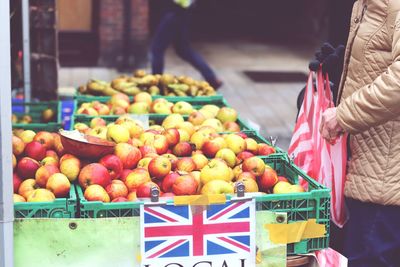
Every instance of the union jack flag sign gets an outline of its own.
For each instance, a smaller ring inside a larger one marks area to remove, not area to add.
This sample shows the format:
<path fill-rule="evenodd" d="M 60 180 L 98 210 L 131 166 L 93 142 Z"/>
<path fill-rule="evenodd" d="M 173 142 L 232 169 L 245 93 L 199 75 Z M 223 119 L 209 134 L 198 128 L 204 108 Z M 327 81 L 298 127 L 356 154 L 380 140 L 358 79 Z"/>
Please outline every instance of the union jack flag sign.
<path fill-rule="evenodd" d="M 238 260 L 242 261 L 241 265 L 246 266 L 253 266 L 249 263 L 255 263 L 255 206 L 254 201 L 245 201 L 241 202 L 227 202 L 226 204 L 212 205 L 202 212 L 197 213 L 193 213 L 190 206 L 176 206 L 172 205 L 150 206 L 145 205 L 141 207 L 141 235 L 142 266 L 161 266 L 173 262 L 178 262 L 183 266 L 191 266 L 200 260 L 205 260 L 223 262 L 224 258 L 226 262 Z M 245 261 L 250 265 L 243 265 Z"/>

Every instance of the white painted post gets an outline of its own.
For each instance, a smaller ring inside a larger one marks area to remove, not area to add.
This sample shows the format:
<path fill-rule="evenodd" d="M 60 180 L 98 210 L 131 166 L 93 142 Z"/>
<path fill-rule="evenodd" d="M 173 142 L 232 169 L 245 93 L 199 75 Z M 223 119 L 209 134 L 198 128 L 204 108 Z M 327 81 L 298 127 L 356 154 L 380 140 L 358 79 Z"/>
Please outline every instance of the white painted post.
<path fill-rule="evenodd" d="M 12 166 L 12 137 L 11 114 L 11 78 L 10 55 L 10 24 L 9 1 L 0 0 L 0 5 L 0 267 L 8 267 L 13 266 L 13 222 L 14 218 L 13 199 Z"/>
<path fill-rule="evenodd" d="M 30 46 L 30 15 L 29 0 L 22 0 L 22 20 L 23 54 L 23 72 L 24 88 L 24 92 L 25 102 L 31 102 L 31 63 L 30 59 L 31 55 Z"/>

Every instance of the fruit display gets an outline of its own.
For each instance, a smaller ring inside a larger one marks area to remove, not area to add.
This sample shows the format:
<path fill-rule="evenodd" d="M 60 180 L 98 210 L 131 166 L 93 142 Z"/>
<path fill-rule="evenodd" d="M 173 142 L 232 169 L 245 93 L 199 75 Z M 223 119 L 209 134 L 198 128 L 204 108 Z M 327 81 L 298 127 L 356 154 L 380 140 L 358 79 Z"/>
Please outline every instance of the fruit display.
<path fill-rule="evenodd" d="M 131 76 L 126 75 L 117 77 L 110 82 L 92 79 L 85 85 L 80 86 L 77 91 L 81 94 L 84 94 L 98 96 L 111 96 L 119 93 L 123 93 L 130 96 L 135 96 L 141 92 L 146 92 L 152 95 L 177 96 L 211 96 L 216 94 L 215 90 L 208 82 L 195 80 L 191 77 L 183 76 L 178 77 L 170 74 L 156 75 L 147 74 L 144 70 L 138 70 Z"/>

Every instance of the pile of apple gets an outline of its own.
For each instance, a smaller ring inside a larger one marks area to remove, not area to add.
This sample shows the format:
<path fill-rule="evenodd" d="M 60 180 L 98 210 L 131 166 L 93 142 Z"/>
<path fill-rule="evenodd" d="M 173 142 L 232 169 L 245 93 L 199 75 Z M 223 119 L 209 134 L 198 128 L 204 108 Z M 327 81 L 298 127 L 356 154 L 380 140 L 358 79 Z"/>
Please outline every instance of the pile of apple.
<path fill-rule="evenodd" d="M 137 70 L 132 77 L 125 75 L 116 78 L 110 82 L 92 79 L 85 85 L 79 87 L 78 91 L 82 94 L 111 96 L 122 92 L 128 95 L 133 96 L 141 92 L 147 92 L 152 95 L 179 96 L 208 96 L 215 95 L 215 90 L 207 81 L 198 81 L 186 76 L 177 77 L 169 74 L 155 75 L 148 74 L 143 70 Z"/>
<path fill-rule="evenodd" d="M 238 117 L 236 110 L 229 107 L 220 107 L 210 104 L 202 106 L 198 111 L 189 102 L 181 101 L 174 103 L 170 102 L 163 98 L 158 98 L 153 101 L 150 94 L 144 92 L 136 95 L 132 104 L 126 94 L 117 94 L 111 97 L 107 103 L 102 103 L 98 101 L 94 101 L 90 103 L 82 103 L 80 107 L 77 110 L 77 114 L 83 114 L 91 116 L 117 115 L 132 114 L 173 114 L 181 115 L 175 117 L 182 117 L 182 115 L 188 115 L 189 116 L 188 121 L 197 126 L 202 125 L 211 125 L 217 127 L 220 132 L 227 130 L 236 132 L 241 130 L 236 121 Z M 91 129 L 98 125 L 96 122 L 91 123 Z"/>
<path fill-rule="evenodd" d="M 12 122 L 13 124 L 17 123 L 24 124 L 29 124 L 33 122 L 33 121 L 32 117 L 28 114 L 24 114 L 24 115 L 18 117 L 17 114 L 12 113 Z M 55 117 L 55 111 L 49 108 L 43 110 L 41 115 L 41 119 L 40 123 L 47 123 L 53 121 Z"/>
<path fill-rule="evenodd" d="M 14 202 L 33 202 L 52 201 L 56 198 L 64 198 L 69 196 L 71 184 L 77 177 L 80 170 L 74 166 L 80 161 L 75 157 L 71 155 L 63 155 L 60 159 L 59 156 L 63 154 L 63 148 L 58 134 L 41 131 L 37 133 L 30 130 L 15 130 L 12 139 L 13 154 L 12 158 L 13 170 Z"/>
<path fill-rule="evenodd" d="M 85 199 L 89 201 L 116 202 L 134 201 L 138 198 L 151 198 L 151 191 L 154 187 L 158 189 L 161 197 L 167 197 L 202 194 L 234 194 L 237 182 L 242 182 L 245 187 L 245 192 L 283 193 L 304 192 L 303 188 L 298 185 L 291 185 L 286 178 L 278 176 L 275 170 L 264 163 L 261 158 L 254 156 L 238 161 L 231 162 L 229 149 L 219 151 L 214 159 L 208 159 L 201 151 L 197 151 L 188 156 L 180 158 L 173 154 L 169 153 L 158 155 L 153 151 L 146 151 L 145 147 L 138 148 L 126 143 L 121 143 L 116 145 L 115 154 L 105 156 L 95 163 L 88 164 L 81 169 L 79 176 L 79 183 L 83 189 Z M 186 150 L 183 146 L 181 149 Z"/>
<path fill-rule="evenodd" d="M 84 197 L 90 201 L 116 202 L 133 200 L 137 197 L 142 198 L 150 197 L 151 187 L 159 188 L 162 196 L 226 193 L 230 194 L 234 192 L 236 182 L 241 181 L 245 186 L 245 192 L 268 192 L 281 193 L 299 191 L 300 187 L 296 185 L 290 185 L 287 181 L 280 181 L 275 171 L 256 156 L 264 156 L 274 153 L 275 149 L 267 144 L 258 143 L 252 138 L 243 133 L 219 134 L 213 127 L 203 126 L 196 130 L 188 130 L 173 128 L 165 128 L 161 131 L 154 129 L 144 131 L 134 119 L 127 117 L 120 117 L 118 121 L 109 127 L 108 139 L 117 142 L 114 155 L 108 155 L 96 162 L 83 167 L 79 175 L 79 183 L 84 190 Z M 286 188 L 280 189 L 282 183 L 291 186 Z M 130 130 L 121 136 L 125 128 Z M 273 189 L 278 186 L 277 190 Z"/>
<path fill-rule="evenodd" d="M 109 132 L 109 139 L 117 142 L 114 153 L 97 160 L 82 159 L 70 154 L 66 154 L 58 134 L 43 131 L 36 133 L 29 130 L 14 132 L 13 141 L 14 201 L 51 201 L 58 197 L 67 197 L 72 182 L 77 181 L 84 191 L 84 198 L 89 201 L 118 202 L 129 201 L 149 197 L 152 187 L 158 188 L 164 197 L 179 195 L 234 193 L 236 182 L 242 182 L 245 186 L 245 192 L 285 193 L 302 191 L 301 186 L 289 184 L 283 177 L 279 178 L 275 170 L 266 164 L 260 157 L 276 152 L 269 144 L 258 143 L 243 133 L 219 134 L 213 127 L 203 126 L 189 134 L 183 136 L 178 128 L 167 128 L 162 131 L 153 129 L 145 130 L 130 117 L 120 117 L 120 124 L 114 123 L 114 127 L 120 126 Z M 121 133 L 128 136 L 121 139 Z M 182 140 L 182 136 L 190 140 Z M 188 130 L 182 130 L 183 134 Z"/>

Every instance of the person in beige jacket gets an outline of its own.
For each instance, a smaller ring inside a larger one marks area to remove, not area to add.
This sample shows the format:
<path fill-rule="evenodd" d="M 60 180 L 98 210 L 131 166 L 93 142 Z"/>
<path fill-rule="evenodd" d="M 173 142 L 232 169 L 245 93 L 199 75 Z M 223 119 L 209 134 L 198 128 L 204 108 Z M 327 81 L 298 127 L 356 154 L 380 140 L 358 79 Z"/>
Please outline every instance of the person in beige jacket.
<path fill-rule="evenodd" d="M 349 220 L 346 233 L 344 254 L 349 258 L 349 266 L 400 266 L 400 0 L 358 0 L 353 7 L 349 37 L 345 54 L 342 77 L 338 90 L 337 107 L 329 109 L 323 114 L 320 131 L 323 137 L 333 142 L 340 134 L 345 132 L 350 134 L 350 151 L 351 157 L 349 161 L 345 186 L 346 201 L 349 211 Z"/>

